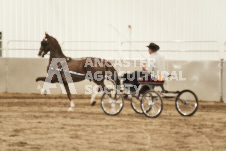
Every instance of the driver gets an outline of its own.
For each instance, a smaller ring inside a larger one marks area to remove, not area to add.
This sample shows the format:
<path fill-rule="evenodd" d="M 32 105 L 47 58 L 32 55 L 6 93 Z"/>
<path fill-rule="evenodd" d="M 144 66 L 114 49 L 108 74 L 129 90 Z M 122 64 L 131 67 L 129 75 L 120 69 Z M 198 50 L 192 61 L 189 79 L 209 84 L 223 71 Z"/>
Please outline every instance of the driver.
<path fill-rule="evenodd" d="M 148 50 L 150 55 L 149 58 L 150 59 L 149 64 L 143 64 L 143 68 L 142 66 L 143 71 L 146 71 L 151 74 L 151 76 L 155 79 L 152 79 L 156 81 L 160 81 L 164 80 L 165 64 L 165 59 L 162 55 L 161 56 L 158 52 L 160 48 L 157 44 L 153 43 L 150 43 L 147 47 L 150 49 Z"/>
<path fill-rule="evenodd" d="M 151 43 L 146 47 L 148 47 L 148 51 L 150 55 L 148 59 L 147 64 L 143 64 L 142 69 L 144 71 L 136 71 L 131 74 L 126 73 L 126 74 L 123 75 L 124 81 L 124 83 L 130 83 L 138 87 L 139 86 L 138 79 L 143 76 L 150 76 L 152 80 L 156 81 L 160 81 L 164 80 L 165 68 L 165 58 L 161 55 L 158 52 L 160 48 L 157 44 L 153 43 Z M 128 78 L 132 79 L 131 78 L 131 76 L 133 80 L 129 80 Z M 133 91 L 132 88 L 131 90 Z M 154 89 L 154 86 L 153 87 Z"/>

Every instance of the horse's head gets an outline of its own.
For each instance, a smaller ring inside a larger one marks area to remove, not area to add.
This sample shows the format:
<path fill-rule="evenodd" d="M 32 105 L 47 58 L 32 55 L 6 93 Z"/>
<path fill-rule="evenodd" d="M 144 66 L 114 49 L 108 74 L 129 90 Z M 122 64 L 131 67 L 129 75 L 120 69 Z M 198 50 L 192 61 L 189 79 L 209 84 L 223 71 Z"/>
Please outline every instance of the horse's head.
<path fill-rule="evenodd" d="M 39 51 L 38 56 L 43 57 L 50 51 L 51 54 L 51 51 L 54 55 L 54 53 L 59 55 L 58 56 L 58 58 L 60 53 L 60 55 L 64 55 L 63 54 L 61 50 L 61 48 L 58 42 L 54 37 L 50 36 L 46 33 L 45 32 L 45 36 L 44 38 L 41 42 L 40 50 Z"/>
<path fill-rule="evenodd" d="M 38 56 L 43 57 L 50 51 L 51 45 L 50 47 L 50 43 L 51 39 L 50 41 L 51 36 L 50 36 L 46 33 L 45 32 L 45 37 L 44 38 L 41 42 L 40 50 L 39 51 Z"/>

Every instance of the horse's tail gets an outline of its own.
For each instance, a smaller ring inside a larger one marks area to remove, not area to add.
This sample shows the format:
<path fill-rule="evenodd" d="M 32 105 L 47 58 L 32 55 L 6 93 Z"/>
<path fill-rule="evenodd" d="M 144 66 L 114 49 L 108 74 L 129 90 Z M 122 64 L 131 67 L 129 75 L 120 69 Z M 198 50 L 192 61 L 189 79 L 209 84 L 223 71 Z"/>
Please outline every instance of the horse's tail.
<path fill-rule="evenodd" d="M 112 73 L 111 76 L 112 77 L 108 77 L 115 82 L 115 85 L 119 91 L 120 89 L 120 81 L 117 71 L 113 66 L 111 63 L 112 62 L 106 61 L 105 62 L 105 71 L 110 71 Z"/>

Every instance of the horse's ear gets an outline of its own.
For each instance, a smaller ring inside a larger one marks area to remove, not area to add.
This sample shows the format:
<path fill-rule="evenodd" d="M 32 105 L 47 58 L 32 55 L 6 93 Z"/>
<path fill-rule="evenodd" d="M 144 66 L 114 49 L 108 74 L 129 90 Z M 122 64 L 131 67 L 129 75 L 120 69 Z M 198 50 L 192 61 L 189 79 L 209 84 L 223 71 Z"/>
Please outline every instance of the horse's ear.
<path fill-rule="evenodd" d="M 47 39 L 49 36 L 47 32 L 45 32 L 45 35 Z"/>

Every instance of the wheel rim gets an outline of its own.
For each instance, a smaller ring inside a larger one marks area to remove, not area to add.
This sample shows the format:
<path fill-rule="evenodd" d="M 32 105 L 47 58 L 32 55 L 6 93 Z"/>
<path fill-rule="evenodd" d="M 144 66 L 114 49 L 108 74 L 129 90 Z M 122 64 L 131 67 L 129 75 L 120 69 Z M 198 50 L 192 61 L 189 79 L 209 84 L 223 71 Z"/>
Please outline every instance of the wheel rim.
<path fill-rule="evenodd" d="M 189 92 L 185 92 L 181 94 L 178 98 L 176 103 L 178 111 L 182 114 L 185 115 L 189 115 L 193 113 L 196 109 L 198 104 L 197 103 L 195 95 L 188 91 Z"/>
<path fill-rule="evenodd" d="M 142 99 L 142 103 L 141 107 L 143 111 L 146 115 L 150 117 L 154 117 L 158 115 L 158 113 L 159 115 L 162 109 L 162 102 L 160 97 L 156 92 L 152 91 L 147 93 L 146 93 Z"/>
<path fill-rule="evenodd" d="M 119 113 L 121 109 L 123 106 L 123 102 L 122 98 L 120 94 L 116 94 L 111 92 L 111 94 L 104 94 L 104 95 L 101 102 L 103 109 L 106 113 L 113 115 Z"/>
<path fill-rule="evenodd" d="M 132 97 L 132 105 L 134 110 L 139 113 L 143 113 L 143 111 L 142 111 L 140 103 L 141 103 L 142 95 L 138 95 L 140 96 L 136 96 Z"/>

